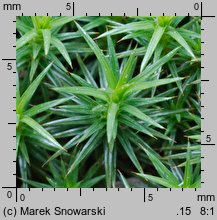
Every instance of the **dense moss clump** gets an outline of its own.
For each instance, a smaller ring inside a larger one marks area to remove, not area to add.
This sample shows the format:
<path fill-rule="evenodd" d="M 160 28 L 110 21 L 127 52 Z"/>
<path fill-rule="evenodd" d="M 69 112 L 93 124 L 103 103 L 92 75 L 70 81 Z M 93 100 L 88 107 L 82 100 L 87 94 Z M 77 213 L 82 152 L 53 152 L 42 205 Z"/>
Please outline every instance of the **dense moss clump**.
<path fill-rule="evenodd" d="M 200 17 L 169 16 L 151 17 L 48 17 L 38 16 L 30 17 L 17 17 L 17 64 L 16 105 L 17 122 L 16 133 L 17 161 L 17 186 L 22 187 L 158 187 L 180 188 L 200 187 L 200 137 L 201 124 L 200 115 L 200 96 L 201 52 Z"/>

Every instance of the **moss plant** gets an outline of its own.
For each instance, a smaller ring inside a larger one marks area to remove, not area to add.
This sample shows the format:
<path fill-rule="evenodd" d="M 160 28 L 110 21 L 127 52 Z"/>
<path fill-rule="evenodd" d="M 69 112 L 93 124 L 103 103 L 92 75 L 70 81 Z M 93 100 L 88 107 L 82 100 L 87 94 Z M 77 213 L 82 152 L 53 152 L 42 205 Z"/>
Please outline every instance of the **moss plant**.
<path fill-rule="evenodd" d="M 17 151 L 19 175 L 18 184 L 23 187 L 116 187 L 118 183 L 125 187 L 135 187 L 132 178 L 141 180 L 139 187 L 177 187 L 187 188 L 200 186 L 200 44 L 200 17 L 191 17 L 162 16 L 158 17 L 49 17 L 18 17 L 17 28 L 20 35 L 17 40 L 17 67 L 19 75 L 17 75 Z"/>

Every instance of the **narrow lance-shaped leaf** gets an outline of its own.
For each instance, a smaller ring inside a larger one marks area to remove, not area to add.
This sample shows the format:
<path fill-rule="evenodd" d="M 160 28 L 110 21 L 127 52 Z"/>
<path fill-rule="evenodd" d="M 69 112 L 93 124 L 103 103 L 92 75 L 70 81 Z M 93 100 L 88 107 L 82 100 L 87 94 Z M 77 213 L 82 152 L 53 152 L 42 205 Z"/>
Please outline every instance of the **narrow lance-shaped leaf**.
<path fill-rule="evenodd" d="M 176 184 L 174 184 L 167 180 L 163 178 L 157 177 L 152 175 L 144 174 L 136 173 L 136 175 L 143 179 L 147 181 L 150 181 L 165 187 L 170 188 L 178 188 L 180 187 Z"/>
<path fill-rule="evenodd" d="M 147 129 L 156 137 L 160 138 L 174 142 L 174 140 L 163 134 L 155 130 L 150 127 Z"/>
<path fill-rule="evenodd" d="M 38 76 L 30 85 L 25 92 L 24 92 L 19 101 L 17 104 L 17 112 L 20 113 L 22 112 L 27 104 L 30 100 L 40 83 L 49 70 L 52 64 L 52 63 L 48 65 Z"/>
<path fill-rule="evenodd" d="M 163 85 L 175 82 L 184 79 L 179 77 L 175 78 L 167 79 L 162 79 L 150 81 L 145 82 L 141 83 L 131 83 L 131 84 L 126 86 L 127 88 L 127 89 L 125 93 L 126 96 L 128 96 L 135 92 L 141 91 L 147 89 L 155 87 L 162 85 Z"/>
<path fill-rule="evenodd" d="M 98 38 L 100 38 L 104 37 L 108 35 L 113 35 L 117 34 L 130 32 L 142 30 L 144 31 L 145 30 L 149 30 L 153 29 L 153 23 L 149 21 L 141 21 L 137 22 L 133 22 L 125 25 L 121 25 L 113 28 L 113 29 L 106 32 L 100 35 Z"/>
<path fill-rule="evenodd" d="M 73 73 L 69 73 L 71 77 L 75 79 L 78 83 L 80 86 L 85 87 L 93 87 L 91 84 L 84 79 L 78 75 Z"/>
<path fill-rule="evenodd" d="M 17 40 L 16 44 L 16 48 L 17 50 L 33 39 L 36 35 L 36 33 L 34 30 L 32 31 L 27 32 L 27 33 Z"/>
<path fill-rule="evenodd" d="M 37 132 L 52 143 L 53 145 L 54 143 L 55 148 L 60 149 L 66 150 L 53 138 L 53 136 L 39 124 L 34 120 L 31 118 L 27 116 L 25 116 L 20 120 L 24 123 L 31 127 L 31 128 Z"/>
<path fill-rule="evenodd" d="M 177 185 L 179 184 L 179 181 L 167 167 L 161 162 L 159 158 L 158 158 L 153 154 L 147 150 L 145 148 L 144 150 L 153 164 L 156 169 L 161 177 L 166 180 L 172 184 Z"/>
<path fill-rule="evenodd" d="M 167 101 L 174 98 L 175 97 L 160 97 L 144 98 L 139 98 L 131 97 L 133 98 L 129 98 L 127 101 L 127 103 L 128 103 L 134 106 L 145 106 L 150 105 L 161 102 Z"/>
<path fill-rule="evenodd" d="M 84 131 L 82 136 L 78 141 L 78 143 L 80 143 L 85 140 L 91 136 L 95 133 L 102 129 L 105 125 L 105 123 L 104 122 L 100 122 L 99 120 L 95 122 L 93 124 L 85 130 Z"/>
<path fill-rule="evenodd" d="M 154 52 L 153 59 L 153 63 L 154 63 L 159 60 L 162 54 L 164 47 L 164 43 L 160 42 L 159 43 L 156 47 L 156 48 Z M 158 79 L 160 78 L 160 74 L 162 70 L 162 65 L 158 70 L 154 72 L 153 76 L 152 77 L 154 81 L 154 79 Z M 152 88 L 151 97 L 154 97 L 156 90 L 156 88 Z"/>
<path fill-rule="evenodd" d="M 39 58 L 35 58 L 37 59 L 33 59 L 31 63 L 30 74 L 29 72 L 30 81 L 32 81 L 34 76 L 39 63 Z"/>
<path fill-rule="evenodd" d="M 150 137 L 154 137 L 152 133 L 144 126 L 139 123 L 137 119 L 132 118 L 125 114 L 124 115 L 120 115 L 119 120 L 120 123 L 134 129 L 150 136 Z"/>
<path fill-rule="evenodd" d="M 118 169 L 119 176 L 120 174 L 120 179 L 123 184 L 125 188 L 131 188 L 127 180 L 119 170 Z"/>
<path fill-rule="evenodd" d="M 117 79 L 119 78 L 119 64 L 117 58 L 116 52 L 115 51 L 114 44 L 112 40 L 110 35 L 107 36 L 108 51 L 110 63 L 112 69 L 114 74 L 115 74 Z"/>
<path fill-rule="evenodd" d="M 72 66 L 71 59 L 63 43 L 57 38 L 53 36 L 52 36 L 51 40 L 51 44 L 57 48 L 59 52 L 60 52 L 67 62 L 71 67 L 72 69 Z"/>
<path fill-rule="evenodd" d="M 90 188 L 95 186 L 98 182 L 102 181 L 105 177 L 105 175 L 100 175 L 102 176 L 98 176 L 91 179 L 87 180 L 81 182 L 80 188 Z"/>
<path fill-rule="evenodd" d="M 19 147 L 21 137 L 21 133 L 19 129 L 16 129 L 16 157 L 18 155 Z"/>
<path fill-rule="evenodd" d="M 19 78 L 18 71 L 16 71 L 16 106 L 19 101 L 20 97 L 20 93 L 19 82 Z"/>
<path fill-rule="evenodd" d="M 169 61 L 168 66 L 170 71 L 173 77 L 178 77 L 178 73 L 176 65 L 174 61 L 170 62 Z M 181 81 L 177 81 L 176 83 L 181 93 L 183 93 L 183 91 Z"/>
<path fill-rule="evenodd" d="M 185 168 L 184 177 L 184 181 L 182 187 L 185 188 L 189 187 L 191 184 L 192 169 L 191 160 L 191 153 L 190 144 L 188 140 L 187 152 L 186 159 Z"/>
<path fill-rule="evenodd" d="M 118 87 L 122 86 L 123 85 L 128 82 L 128 81 L 132 75 L 133 68 L 136 62 L 136 60 L 137 60 L 134 52 L 133 51 L 129 58 L 125 66 L 126 67 L 124 67 L 119 80 L 117 86 Z"/>
<path fill-rule="evenodd" d="M 149 42 L 147 50 L 144 58 L 141 65 L 140 71 L 142 72 L 146 66 L 150 59 L 160 40 L 164 33 L 165 29 L 165 27 L 162 27 L 157 25 L 155 29 L 150 42 Z"/>
<path fill-rule="evenodd" d="M 184 47 L 186 51 L 190 54 L 191 57 L 195 59 L 196 58 L 191 48 L 179 32 L 174 29 L 166 33 L 169 35 L 177 41 L 180 45 Z"/>
<path fill-rule="evenodd" d="M 77 135 L 70 140 L 64 145 L 64 149 L 68 150 L 69 149 L 76 145 L 78 140 L 79 139 L 81 135 Z M 59 150 L 53 154 L 53 155 L 49 157 L 47 161 L 45 161 L 45 162 L 42 166 L 42 167 L 49 163 L 49 162 L 53 160 L 64 153 L 65 150 L 61 150 L 63 149 Z"/>
<path fill-rule="evenodd" d="M 40 28 L 39 25 L 40 17 L 35 16 L 31 16 L 31 20 L 33 25 L 36 30 L 38 30 Z"/>
<path fill-rule="evenodd" d="M 63 92 L 67 93 L 83 95 L 92 96 L 99 99 L 106 101 L 107 101 L 108 98 L 106 93 L 103 91 L 99 89 L 86 87 L 78 87 L 74 86 L 76 87 L 66 87 L 54 88 L 52 89 L 58 92 Z"/>
<path fill-rule="evenodd" d="M 20 170 L 19 169 L 20 173 L 21 178 L 27 179 L 27 164 L 25 159 L 22 154 L 19 154 L 18 157 L 17 161 L 18 161 L 19 166 Z M 22 183 L 22 187 L 21 185 L 22 188 L 26 188 L 29 186 L 25 183 Z"/>
<path fill-rule="evenodd" d="M 32 50 L 32 57 L 34 61 L 37 57 L 42 47 L 41 44 L 33 43 Z"/>
<path fill-rule="evenodd" d="M 53 61 L 54 64 L 62 70 L 62 71 L 67 73 L 68 71 L 64 65 L 62 63 L 57 56 L 54 56 L 56 55 L 52 53 L 48 53 L 47 57 L 49 61 L 50 60 Z"/>
<path fill-rule="evenodd" d="M 129 105 L 125 105 L 120 109 L 124 111 L 125 111 L 134 116 L 140 119 L 145 121 L 146 123 L 150 124 L 159 128 L 162 128 L 163 130 L 163 126 L 162 126 L 153 120 L 153 119 L 142 112 L 137 108 L 133 106 Z"/>
<path fill-rule="evenodd" d="M 50 101 L 40 104 L 37 105 L 32 107 L 33 108 L 28 109 L 24 114 L 29 116 L 31 117 L 35 115 L 45 111 L 51 108 L 64 102 L 65 102 L 71 98 L 61 98 L 63 99 L 59 99 L 51 101 Z"/>
<path fill-rule="evenodd" d="M 131 80 L 130 82 L 144 82 L 145 80 L 150 78 L 153 74 L 153 73 L 163 66 L 164 64 L 171 60 L 174 55 L 175 55 L 180 48 L 181 47 L 178 47 L 176 48 L 167 54 L 151 65 L 146 67 L 144 71 L 140 73 Z"/>
<path fill-rule="evenodd" d="M 106 142 L 104 145 L 104 155 L 105 165 L 106 181 L 106 186 L 109 187 L 115 187 L 116 171 L 116 148 L 111 152 Z"/>
<path fill-rule="evenodd" d="M 32 27 L 26 24 L 20 19 L 22 17 L 17 17 L 16 20 L 16 26 L 17 30 L 21 33 L 25 33 L 31 30 L 32 28 Z"/>
<path fill-rule="evenodd" d="M 127 137 L 128 136 L 123 135 L 123 133 L 120 133 L 120 135 L 118 135 L 118 139 L 123 147 L 125 151 L 131 160 L 134 165 L 140 173 L 143 173 L 143 170 L 135 154 L 132 146 L 130 142 Z"/>
<path fill-rule="evenodd" d="M 80 54 L 76 54 L 77 60 L 85 77 L 90 84 L 97 88 L 98 87 L 93 77 L 83 62 L 80 56 L 78 55 Z"/>
<path fill-rule="evenodd" d="M 75 20 L 76 17 L 70 16 L 62 16 L 64 17 L 60 17 L 52 20 L 50 23 L 51 28 L 54 29 L 60 27 L 64 26 L 63 25 L 72 21 Z"/>
<path fill-rule="evenodd" d="M 76 156 L 74 161 L 70 167 L 67 173 L 67 177 L 84 159 L 100 144 L 100 140 L 104 134 L 103 130 L 102 132 L 96 133 L 91 136 L 88 140 L 87 142 L 82 149 Z"/>
<path fill-rule="evenodd" d="M 109 144 L 110 150 L 111 152 L 113 149 L 113 143 L 112 143 L 114 140 L 116 136 L 117 128 L 115 126 L 115 121 L 117 120 L 116 116 L 117 118 L 117 114 L 119 107 L 120 106 L 116 103 L 112 102 L 109 104 L 107 116 L 107 140 Z M 116 130 L 115 135 L 114 132 L 113 134 L 114 130 Z"/>
<path fill-rule="evenodd" d="M 101 65 L 102 68 L 106 76 L 106 77 L 108 84 L 111 88 L 115 88 L 117 81 L 111 67 L 108 62 L 106 58 L 98 46 L 93 40 L 85 31 L 80 25 L 76 23 L 76 25 L 82 35 L 86 41 L 97 57 L 98 60 Z"/>
<path fill-rule="evenodd" d="M 45 55 L 47 55 L 49 51 L 51 40 L 51 30 L 49 29 L 42 29 L 42 32 L 44 40 L 44 47 Z"/>
<path fill-rule="evenodd" d="M 22 154 L 24 159 L 25 159 L 28 164 L 30 164 L 30 161 L 28 152 L 27 147 L 24 140 L 22 138 L 20 145 L 20 150 Z"/>

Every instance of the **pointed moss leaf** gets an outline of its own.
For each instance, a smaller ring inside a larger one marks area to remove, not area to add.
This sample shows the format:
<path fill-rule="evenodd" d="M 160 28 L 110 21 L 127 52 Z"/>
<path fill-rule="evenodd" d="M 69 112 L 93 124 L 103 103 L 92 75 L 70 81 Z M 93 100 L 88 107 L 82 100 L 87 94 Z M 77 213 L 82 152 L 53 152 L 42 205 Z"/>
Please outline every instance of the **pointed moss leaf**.
<path fill-rule="evenodd" d="M 96 120 L 97 115 L 96 117 L 96 115 L 91 115 L 87 114 L 89 115 L 78 115 L 71 117 L 63 118 L 51 121 L 44 124 L 44 126 L 48 127 L 51 126 L 58 126 L 75 125 L 86 125 L 87 123 L 91 123 L 95 120 Z"/>
<path fill-rule="evenodd" d="M 38 26 L 40 25 L 39 22 L 40 17 L 35 16 L 31 16 L 32 23 L 35 29 L 37 30 L 41 27 Z"/>
<path fill-rule="evenodd" d="M 74 161 L 70 167 L 67 173 L 67 176 L 82 162 L 100 143 L 100 139 L 101 139 L 104 133 L 105 132 L 98 132 L 100 133 L 96 133 L 91 136 L 83 147 L 81 151 L 77 154 Z"/>
<path fill-rule="evenodd" d="M 48 53 L 47 57 L 49 61 L 50 60 L 51 61 L 64 72 L 67 73 L 68 71 L 64 65 L 62 63 L 57 56 L 54 56 L 56 55 L 52 53 Z"/>
<path fill-rule="evenodd" d="M 20 99 L 20 89 L 19 78 L 18 71 L 16 71 L 16 103 L 18 103 Z"/>
<path fill-rule="evenodd" d="M 180 45 L 184 47 L 186 51 L 190 54 L 191 57 L 195 59 L 196 58 L 190 46 L 189 45 L 179 32 L 174 29 L 166 33 L 168 34 L 177 41 Z"/>
<path fill-rule="evenodd" d="M 27 147 L 24 140 L 22 138 L 20 145 L 20 150 L 22 154 L 24 159 L 25 159 L 28 164 L 30 164 L 30 161 L 28 152 Z"/>
<path fill-rule="evenodd" d="M 52 63 L 48 65 L 38 76 L 29 86 L 25 92 L 24 92 L 19 101 L 17 104 L 17 112 L 20 113 L 24 110 L 25 106 L 27 105 L 37 88 L 42 80 L 45 76 L 49 70 L 52 64 Z"/>
<path fill-rule="evenodd" d="M 16 156 L 18 154 L 20 141 L 21 137 L 21 133 L 19 129 L 16 129 Z"/>
<path fill-rule="evenodd" d="M 55 47 L 57 48 L 60 53 L 65 59 L 70 66 L 72 67 L 71 59 L 68 53 L 68 52 L 65 47 L 63 43 L 57 38 L 53 36 L 52 36 L 51 40 L 51 44 Z"/>
<path fill-rule="evenodd" d="M 153 148 L 148 145 L 146 141 L 145 142 L 142 138 L 141 139 L 139 135 L 130 129 L 129 129 L 126 131 L 125 132 L 131 142 L 135 144 L 135 146 L 137 146 L 143 150 L 145 150 L 145 149 L 149 151 L 153 154 L 157 156 L 160 156 L 156 153 L 157 152 L 153 150 Z"/>
<path fill-rule="evenodd" d="M 34 48 L 32 48 L 32 52 L 33 60 L 35 60 L 37 58 L 42 47 L 41 44 L 34 43 L 32 47 Z"/>
<path fill-rule="evenodd" d="M 136 175 L 145 180 L 148 181 L 154 182 L 156 184 L 169 188 L 179 188 L 178 184 L 174 184 L 167 180 L 163 178 L 157 177 L 152 175 L 144 174 L 136 173 Z"/>
<path fill-rule="evenodd" d="M 36 32 L 34 31 L 30 31 L 28 32 L 20 38 L 17 40 L 16 44 L 16 48 L 17 50 L 26 44 L 30 41 L 36 36 Z"/>
<path fill-rule="evenodd" d="M 28 25 L 27 24 L 23 22 L 24 21 L 18 18 L 16 18 L 16 27 L 19 32 L 24 33 L 25 33 L 31 30 L 32 28 L 32 26 Z"/>
<path fill-rule="evenodd" d="M 44 41 L 44 47 L 45 55 L 47 55 L 48 54 L 51 42 L 51 30 L 49 29 L 42 29 L 42 33 Z"/>
<path fill-rule="evenodd" d="M 184 16 L 177 16 L 172 20 L 171 25 L 171 26 L 175 27 L 186 17 Z"/>
<path fill-rule="evenodd" d="M 68 150 L 69 149 L 76 145 L 78 140 L 80 137 L 80 135 L 78 135 L 74 137 L 64 145 L 64 149 Z M 43 165 L 42 166 L 42 167 L 49 163 L 49 162 L 53 160 L 64 153 L 65 151 L 66 150 L 61 150 L 63 149 L 59 150 L 53 154 L 53 155 L 49 157 L 47 161 L 45 161 Z"/>
<path fill-rule="evenodd" d="M 158 172 L 160 176 L 164 179 L 168 181 L 172 184 L 177 185 L 179 184 L 179 181 L 173 174 L 160 160 L 160 159 L 149 151 L 145 149 L 145 151 L 149 158 L 152 162 L 154 166 Z"/>
<path fill-rule="evenodd" d="M 162 133 L 155 130 L 149 127 L 148 130 L 156 137 L 166 140 L 174 142 L 175 141 L 164 134 L 162 134 Z"/>
<path fill-rule="evenodd" d="M 94 97 L 102 100 L 107 101 L 108 98 L 106 93 L 103 91 L 99 89 L 86 87 L 78 87 L 74 86 L 76 87 L 64 87 L 54 88 L 54 90 L 58 92 L 62 92 L 66 93 L 73 94 L 83 95 L 92 96 Z"/>
<path fill-rule="evenodd" d="M 107 146 L 107 142 L 104 146 L 104 157 L 105 165 L 106 181 L 106 186 L 109 187 L 115 187 L 116 171 L 116 149 L 115 149 L 112 151 L 110 150 L 108 144 Z"/>
<path fill-rule="evenodd" d="M 162 126 L 153 120 L 153 119 L 142 112 L 137 108 L 131 105 L 125 105 L 120 109 L 123 111 L 127 112 L 132 115 L 144 121 L 148 124 L 150 124 L 159 128 L 163 128 Z"/>
<path fill-rule="evenodd" d="M 128 82 L 128 81 L 132 75 L 132 73 L 134 66 L 136 62 L 136 57 L 134 52 L 133 51 L 129 58 L 127 62 L 126 63 L 125 67 L 124 67 L 119 80 L 118 83 L 117 87 L 119 87 L 123 85 Z"/>
<path fill-rule="evenodd" d="M 94 87 L 90 84 L 92 83 L 87 82 L 86 80 L 75 74 L 71 73 L 69 74 L 77 81 L 80 86 L 87 87 Z"/>
<path fill-rule="evenodd" d="M 105 177 L 105 175 L 100 175 L 102 176 L 99 176 L 92 178 L 89 180 L 82 181 L 80 187 L 83 188 L 90 188 L 95 186 L 98 182 L 102 181 Z"/>
<path fill-rule="evenodd" d="M 53 137 L 50 133 L 46 130 L 37 122 L 31 118 L 27 116 L 24 116 L 21 120 L 22 122 L 26 124 L 41 135 L 53 144 L 54 147 L 55 145 L 55 148 L 60 149 L 64 149 Z"/>
<path fill-rule="evenodd" d="M 91 136 L 95 133 L 102 129 L 104 129 L 102 128 L 106 125 L 104 124 L 106 123 L 97 121 L 95 122 L 89 127 L 85 130 L 84 129 L 83 135 L 78 141 L 78 143 L 80 143 L 85 140 Z"/>
<path fill-rule="evenodd" d="M 60 138 L 71 137 L 77 135 L 77 134 L 81 134 L 81 132 L 85 129 L 82 127 L 77 127 L 79 128 L 74 128 L 67 130 L 62 131 L 58 132 L 57 130 L 57 133 L 53 133 L 53 136 L 56 138 Z"/>
<path fill-rule="evenodd" d="M 152 22 L 148 21 L 141 21 L 137 22 L 132 22 L 128 24 L 124 25 L 122 25 L 115 27 L 111 30 L 104 33 L 99 36 L 98 38 L 100 38 L 104 37 L 108 35 L 112 35 L 124 33 L 136 31 L 143 30 L 143 31 L 146 30 L 152 30 L 154 25 L 153 24 Z"/>
<path fill-rule="evenodd" d="M 77 60 L 85 77 L 89 83 L 93 86 L 97 88 L 98 87 L 93 77 L 85 65 L 81 58 L 78 54 L 76 54 Z"/>
<path fill-rule="evenodd" d="M 111 88 L 115 88 L 117 81 L 116 77 L 115 79 L 115 73 L 114 75 L 113 71 L 106 58 L 98 46 L 93 40 L 85 31 L 80 25 L 76 23 L 76 25 L 82 35 L 92 50 L 95 54 L 106 76 L 106 77 L 108 84 Z"/>
<path fill-rule="evenodd" d="M 138 98 L 132 97 L 134 98 L 129 98 L 127 101 L 127 103 L 131 104 L 129 105 L 138 106 L 142 106 L 151 105 L 157 103 L 166 101 L 171 99 L 175 97 L 160 97 L 144 98 Z"/>
<path fill-rule="evenodd" d="M 56 106 L 60 104 L 65 102 L 71 98 L 61 98 L 63 99 L 59 99 L 51 101 L 50 101 L 40 104 L 37 105 L 27 110 L 24 114 L 30 117 L 34 116 L 35 115 L 50 109 L 51 108 Z"/>
<path fill-rule="evenodd" d="M 150 78 L 149 77 L 166 63 L 172 59 L 172 58 L 177 52 L 180 48 L 181 47 L 178 47 L 176 48 L 158 60 L 149 66 L 146 67 L 145 70 L 132 79 L 131 82 L 140 82 L 138 81 L 142 82 L 146 79 Z"/>
<path fill-rule="evenodd" d="M 25 159 L 22 154 L 21 152 L 18 156 L 18 159 L 17 160 L 19 165 L 20 171 L 19 169 L 21 178 L 27 179 L 27 170 L 28 172 L 27 167 L 27 163 Z M 22 187 L 27 187 L 29 186 L 25 183 L 22 183 Z"/>
<path fill-rule="evenodd" d="M 186 159 L 185 168 L 184 177 L 184 181 L 182 187 L 185 188 L 189 188 L 191 184 L 192 180 L 192 172 L 191 157 L 190 143 L 188 142 L 187 152 Z"/>
<path fill-rule="evenodd" d="M 19 126 L 20 118 L 20 114 L 16 114 L 16 128 L 20 127 Z"/>
<path fill-rule="evenodd" d="M 123 184 L 125 188 L 131 188 L 127 180 L 119 170 L 118 169 L 119 176 L 120 174 L 120 179 Z"/>
<path fill-rule="evenodd" d="M 33 59 L 31 63 L 30 74 L 29 72 L 30 81 L 32 81 L 34 76 L 39 63 L 39 58 L 35 58 L 37 59 Z"/>
<path fill-rule="evenodd" d="M 116 131 L 115 134 L 113 133 L 115 128 L 115 122 L 117 119 L 117 114 L 119 107 L 119 105 L 113 102 L 112 101 L 109 105 L 107 115 L 107 139 L 108 143 L 111 143 L 112 139 L 114 140 L 116 137 Z M 110 150 L 112 150 L 111 148 Z"/>
<path fill-rule="evenodd" d="M 127 137 L 128 136 L 123 135 L 123 133 L 120 133 L 120 135 L 118 135 L 118 139 L 123 147 L 125 151 L 131 160 L 134 165 L 140 173 L 143 173 L 143 170 L 135 154 L 132 146 L 130 142 Z"/>
<path fill-rule="evenodd" d="M 170 62 L 168 62 L 168 66 L 171 73 L 174 78 L 177 77 L 178 77 L 178 71 L 176 65 L 174 61 Z M 181 81 L 177 81 L 176 83 L 181 93 L 183 93 L 183 91 Z"/>
<path fill-rule="evenodd" d="M 146 127 L 140 124 L 136 118 L 136 120 L 132 118 L 125 114 L 123 116 L 122 114 L 120 118 L 119 116 L 119 120 L 121 123 L 122 124 L 134 129 L 134 130 L 139 131 L 145 134 L 146 134 L 151 137 L 154 137 L 152 133 L 147 129 L 146 128 Z"/>
<path fill-rule="evenodd" d="M 51 21 L 50 25 L 52 29 L 58 28 L 63 26 L 63 25 L 72 21 L 75 20 L 76 17 L 70 16 L 62 16 L 64 17 L 60 17 L 55 19 Z"/>
<path fill-rule="evenodd" d="M 149 42 L 147 50 L 144 58 L 143 59 L 140 69 L 140 71 L 143 71 L 146 66 L 148 63 L 152 55 L 164 33 L 165 29 L 165 27 L 162 27 L 157 25 L 155 29 L 150 42 Z"/>
<path fill-rule="evenodd" d="M 125 93 L 126 95 L 127 96 L 128 96 L 136 92 L 151 88 L 157 87 L 157 86 L 169 84 L 175 82 L 176 82 L 183 79 L 184 78 L 176 77 L 178 78 L 162 79 L 156 80 L 144 82 L 142 83 L 132 83 L 127 86 L 128 88 Z"/>
<path fill-rule="evenodd" d="M 107 36 L 108 51 L 110 63 L 112 69 L 114 74 L 116 75 L 116 79 L 120 78 L 119 77 L 119 65 L 117 57 L 115 50 L 114 44 L 112 40 L 110 35 Z"/>

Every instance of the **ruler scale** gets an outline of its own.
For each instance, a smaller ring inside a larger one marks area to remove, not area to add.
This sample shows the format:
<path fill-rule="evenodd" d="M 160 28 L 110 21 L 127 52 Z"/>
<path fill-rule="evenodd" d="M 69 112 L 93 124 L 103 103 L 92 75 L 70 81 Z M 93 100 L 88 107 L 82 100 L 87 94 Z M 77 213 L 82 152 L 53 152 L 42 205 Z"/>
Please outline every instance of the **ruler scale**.
<path fill-rule="evenodd" d="M 132 2 L 111 0 L 106 2 L 99 0 L 86 1 L 82 0 L 78 1 L 72 1 L 66 0 L 57 2 L 53 1 L 42 1 L 40 0 L 33 2 L 26 0 L 19 0 L 7 2 L 3 0 L 1 3 L 1 38 L 0 65 L 2 78 L 0 87 L 2 104 L 1 107 L 1 129 L 4 133 L 1 142 L 1 162 L 0 166 L 1 172 L 1 207 L 0 212 L 1 219 L 59 219 L 69 219 L 73 218 L 78 219 L 95 219 L 96 216 L 100 216 L 100 219 L 109 219 L 113 218 L 130 219 L 137 217 L 142 218 L 151 218 L 184 219 L 186 215 L 190 219 L 212 219 L 216 218 L 217 214 L 216 198 L 217 192 L 216 188 L 217 182 L 215 171 L 217 150 L 216 149 L 216 139 L 217 129 L 214 122 L 216 119 L 216 110 L 215 98 L 216 90 L 215 57 L 216 31 L 217 25 L 215 8 L 217 6 L 215 1 L 191 1 L 187 0 L 177 1 L 166 0 L 161 2 L 156 0 L 150 1 L 142 1 L 136 0 Z M 50 16 L 48 15 L 65 16 L 149 16 L 169 15 L 184 16 L 200 16 L 202 21 L 201 24 L 201 42 L 202 46 L 201 53 L 201 101 L 201 120 L 202 124 L 201 135 L 201 160 L 202 166 L 201 171 L 202 177 L 200 189 L 194 189 L 148 188 L 141 189 L 133 188 L 129 189 L 119 188 L 112 189 L 108 188 L 76 189 L 17 188 L 16 183 L 16 141 L 15 92 L 16 82 L 15 78 L 16 68 L 16 16 L 32 16 L 36 15 Z M 27 215 L 28 208 L 35 208 L 31 215 Z"/>

